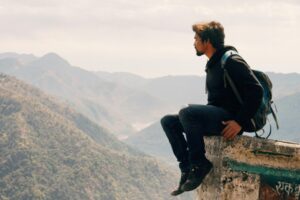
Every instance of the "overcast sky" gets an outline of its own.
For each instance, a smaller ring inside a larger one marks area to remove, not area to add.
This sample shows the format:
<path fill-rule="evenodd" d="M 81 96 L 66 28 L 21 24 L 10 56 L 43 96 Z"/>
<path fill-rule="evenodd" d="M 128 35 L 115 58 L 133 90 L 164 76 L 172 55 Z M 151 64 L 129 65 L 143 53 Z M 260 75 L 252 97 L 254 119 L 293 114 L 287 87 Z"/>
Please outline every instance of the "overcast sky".
<path fill-rule="evenodd" d="M 192 74 L 197 75 L 204 75 L 204 67 L 207 60 L 206 57 L 196 57 L 193 45 L 193 33 L 191 27 L 195 22 L 214 20 L 220 21 L 225 27 L 225 43 L 236 47 L 251 67 L 265 71 L 284 72 L 300 72 L 300 58 L 299 54 L 300 38 L 300 0 L 254 0 L 250 1 L 236 0 L 210 0 L 206 1 L 196 0 L 52 0 L 45 1 L 37 0 L 0 0 L 0 52 L 32 53 L 37 56 L 41 56 L 49 52 L 55 52 L 67 60 L 73 65 L 90 70 L 97 70 L 113 72 L 118 71 L 132 72 L 147 77 L 154 77 L 166 75 Z"/>

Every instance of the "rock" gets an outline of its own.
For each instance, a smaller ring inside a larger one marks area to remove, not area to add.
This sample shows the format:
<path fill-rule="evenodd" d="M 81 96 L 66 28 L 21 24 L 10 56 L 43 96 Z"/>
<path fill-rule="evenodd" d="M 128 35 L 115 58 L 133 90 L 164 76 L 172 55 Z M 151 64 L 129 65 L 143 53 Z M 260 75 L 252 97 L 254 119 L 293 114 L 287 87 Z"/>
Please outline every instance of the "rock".
<path fill-rule="evenodd" d="M 300 191 L 300 144 L 280 141 L 255 138 L 247 136 L 239 136 L 231 141 L 224 140 L 223 137 L 214 136 L 205 138 L 206 150 L 207 157 L 215 164 L 213 169 L 204 180 L 197 190 L 197 200 L 230 200 L 234 199 L 241 200 L 274 200 L 278 199 L 298 200 Z"/>

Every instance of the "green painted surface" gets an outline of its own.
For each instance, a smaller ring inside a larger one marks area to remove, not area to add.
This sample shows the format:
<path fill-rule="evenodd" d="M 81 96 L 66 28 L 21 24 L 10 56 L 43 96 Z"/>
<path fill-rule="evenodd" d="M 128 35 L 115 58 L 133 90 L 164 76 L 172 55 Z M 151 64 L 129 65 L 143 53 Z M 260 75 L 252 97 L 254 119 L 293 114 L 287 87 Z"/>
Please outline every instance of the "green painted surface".
<path fill-rule="evenodd" d="M 253 151 L 252 152 L 256 155 L 264 155 L 279 156 L 291 157 L 295 156 L 293 154 L 283 153 L 274 152 L 268 151 L 258 149 Z"/>
<path fill-rule="evenodd" d="M 264 166 L 250 165 L 246 163 L 241 163 L 231 159 L 227 158 L 224 159 L 224 160 L 226 164 L 227 164 L 229 168 L 235 171 L 245 171 L 250 173 L 257 174 L 261 175 L 270 179 L 286 181 L 297 184 L 300 184 L 300 169 L 295 170 L 274 168 L 266 167 Z"/>

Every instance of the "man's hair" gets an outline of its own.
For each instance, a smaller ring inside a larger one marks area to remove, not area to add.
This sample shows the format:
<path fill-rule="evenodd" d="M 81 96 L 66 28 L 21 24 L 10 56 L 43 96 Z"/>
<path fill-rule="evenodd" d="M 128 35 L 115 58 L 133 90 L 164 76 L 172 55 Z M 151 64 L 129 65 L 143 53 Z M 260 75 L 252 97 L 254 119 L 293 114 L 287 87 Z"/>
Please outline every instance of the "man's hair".
<path fill-rule="evenodd" d="M 194 24 L 192 27 L 193 31 L 201 38 L 203 42 L 209 40 L 213 47 L 217 49 L 224 47 L 224 37 L 225 39 L 224 29 L 222 25 L 219 22 L 213 21 L 209 22 L 206 22 Z"/>

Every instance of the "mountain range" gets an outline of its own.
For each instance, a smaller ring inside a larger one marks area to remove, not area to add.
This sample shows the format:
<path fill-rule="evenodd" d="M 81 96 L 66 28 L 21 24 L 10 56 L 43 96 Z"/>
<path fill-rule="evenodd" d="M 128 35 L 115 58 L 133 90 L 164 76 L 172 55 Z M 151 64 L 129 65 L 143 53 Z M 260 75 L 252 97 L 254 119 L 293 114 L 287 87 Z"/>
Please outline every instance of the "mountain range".
<path fill-rule="evenodd" d="M 155 78 L 144 78 L 140 76 L 129 73 L 122 72 L 116 73 L 100 72 L 92 72 L 73 66 L 67 61 L 54 53 L 49 53 L 41 57 L 36 57 L 31 54 L 4 53 L 0 55 L 0 72 L 12 75 L 31 84 L 45 91 L 50 94 L 66 100 L 72 106 L 98 124 L 105 127 L 120 138 L 129 136 L 156 121 L 164 114 L 177 112 L 184 104 L 193 103 L 206 104 L 205 83 L 205 77 L 195 76 L 167 76 Z M 274 99 L 276 100 L 282 97 L 294 94 L 300 91 L 300 79 L 297 73 L 284 74 L 268 72 L 269 75 L 274 85 Z"/>
<path fill-rule="evenodd" d="M 77 111 L 82 113 L 93 121 L 109 130 L 120 139 L 124 139 L 124 141 L 139 150 L 162 159 L 172 164 L 176 163 L 168 142 L 160 126 L 159 122 L 160 118 L 166 114 L 175 113 L 183 106 L 189 103 L 206 104 L 205 83 L 205 77 L 195 76 L 167 76 L 155 78 L 146 78 L 133 74 L 124 72 L 112 73 L 100 71 L 96 72 L 87 71 L 73 66 L 56 54 L 52 53 L 47 54 L 41 57 L 36 57 L 30 54 L 5 53 L 0 55 L 0 71 L 13 75 L 50 93 L 67 101 L 69 105 L 75 107 Z M 291 73 L 287 74 L 279 73 L 267 72 L 273 83 L 273 97 L 277 106 L 280 129 L 276 131 L 273 123 L 272 139 L 276 139 L 300 142 L 299 135 L 299 126 L 298 119 L 300 111 L 299 103 L 300 85 L 300 74 L 296 73 Z"/>
<path fill-rule="evenodd" d="M 72 106 L 98 124 L 107 128 L 114 134 L 118 136 L 129 135 L 135 132 L 133 124 L 138 123 L 145 123 L 149 121 L 153 121 L 158 115 L 156 110 L 166 111 L 165 104 L 160 100 L 143 91 L 139 91 L 113 82 L 102 79 L 93 72 L 86 71 L 78 67 L 71 66 L 66 60 L 54 53 L 49 53 L 39 58 L 31 55 L 10 53 L 0 54 L 0 72 L 14 76 L 31 84 L 45 91 L 50 94 L 66 100 Z M 148 114 L 146 116 L 138 111 L 143 110 Z"/>
<path fill-rule="evenodd" d="M 132 148 L 121 142 L 109 132 L 70 107 L 62 101 L 47 95 L 43 92 L 15 78 L 6 75 L 0 74 L 0 167 L 0 199 L 10 199 L 14 200 L 25 199 L 86 199 L 117 200 L 122 199 L 135 200 L 170 199 L 169 190 L 176 186 L 178 175 L 168 166 Z M 187 195 L 185 199 L 191 199 Z"/>

